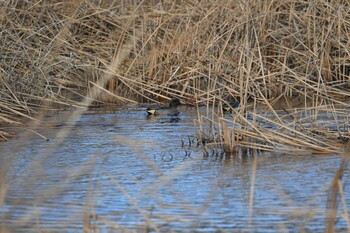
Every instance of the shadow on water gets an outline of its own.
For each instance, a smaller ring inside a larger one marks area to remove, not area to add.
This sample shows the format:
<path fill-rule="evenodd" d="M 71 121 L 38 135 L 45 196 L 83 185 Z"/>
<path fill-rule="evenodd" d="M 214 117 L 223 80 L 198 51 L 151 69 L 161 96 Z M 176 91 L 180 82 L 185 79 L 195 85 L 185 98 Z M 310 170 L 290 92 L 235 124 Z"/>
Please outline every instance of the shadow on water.
<path fill-rule="evenodd" d="M 136 109 L 112 113 L 90 112 L 82 116 L 76 124 L 70 128 L 69 134 L 62 136 L 56 132 L 66 123 L 68 113 L 62 113 L 52 116 L 53 127 L 40 127 L 39 132 L 51 139 L 47 142 L 33 134 L 2 144 L 0 161 L 5 175 L 1 181 L 0 207 L 2 211 L 2 229 L 12 232 L 75 231 L 88 228 L 92 230 L 96 228 L 103 232 L 117 232 L 128 229 L 133 230 L 139 229 L 166 232 L 170 230 L 176 232 L 230 232 L 234 231 L 249 232 L 279 232 L 285 230 L 295 232 L 303 229 L 312 232 L 322 231 L 324 224 L 324 209 L 326 201 L 326 190 L 340 162 L 340 158 L 333 156 L 320 156 L 310 155 L 304 156 L 284 155 L 277 152 L 254 155 L 222 155 L 203 158 L 203 152 L 194 145 L 183 144 L 189 137 L 193 137 L 196 130 L 192 124 L 197 114 L 188 110 L 175 117 L 147 117 L 144 111 Z M 339 217 L 337 229 L 348 229 L 345 220 Z"/>

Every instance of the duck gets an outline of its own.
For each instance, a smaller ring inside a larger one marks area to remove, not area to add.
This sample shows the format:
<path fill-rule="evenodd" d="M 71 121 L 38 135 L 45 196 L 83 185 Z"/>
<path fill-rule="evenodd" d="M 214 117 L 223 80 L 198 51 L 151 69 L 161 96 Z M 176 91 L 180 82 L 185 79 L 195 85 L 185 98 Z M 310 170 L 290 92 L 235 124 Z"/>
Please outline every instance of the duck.
<path fill-rule="evenodd" d="M 233 108 L 237 108 L 239 106 L 239 102 L 231 102 L 228 104 L 224 103 L 222 107 L 223 111 L 224 112 L 228 112 L 232 111 Z"/>
<path fill-rule="evenodd" d="M 177 116 L 179 115 L 179 111 L 177 110 L 177 106 L 181 104 L 179 99 L 171 99 L 168 105 L 157 105 L 148 107 L 146 110 L 149 116 L 152 115 L 162 115 L 173 116 Z"/>

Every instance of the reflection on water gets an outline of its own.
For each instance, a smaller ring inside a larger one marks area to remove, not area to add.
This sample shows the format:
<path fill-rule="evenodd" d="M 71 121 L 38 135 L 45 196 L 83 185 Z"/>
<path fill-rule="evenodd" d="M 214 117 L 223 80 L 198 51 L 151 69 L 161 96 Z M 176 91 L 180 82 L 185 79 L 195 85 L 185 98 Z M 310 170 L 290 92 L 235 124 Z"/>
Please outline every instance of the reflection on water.
<path fill-rule="evenodd" d="M 182 147 L 182 141 L 187 142 L 189 136 L 193 136 L 196 131 L 193 125 L 196 112 L 187 108 L 176 120 L 169 118 L 148 118 L 144 111 L 137 109 L 113 113 L 90 113 L 83 115 L 66 137 L 56 136 L 67 118 L 65 112 L 52 117 L 57 121 L 57 127 L 39 129 L 40 133 L 51 139 L 48 142 L 34 135 L 2 144 L 0 161 L 6 173 L 6 186 L 2 186 L 2 191 L 5 195 L 4 204 L 0 207 L 2 211 L 2 226 L 10 231 L 36 232 L 51 231 L 81 231 L 88 221 L 91 228 L 96 227 L 99 232 L 120 232 L 124 230 L 151 229 L 162 232 L 172 231 L 177 232 L 264 232 L 297 232 L 302 229 L 312 232 L 322 231 L 324 226 L 324 212 L 327 188 L 340 162 L 340 158 L 333 156 L 317 156 L 313 155 L 301 156 L 265 153 L 254 156 L 213 156 L 203 159 L 203 152 L 194 145 Z M 340 217 L 336 227 L 341 231 L 347 229 L 346 221 Z M 251 184 L 254 158 L 257 166 L 255 184 Z M 253 207 L 249 204 L 252 187 L 254 187 Z M 349 200 L 348 184 L 344 189 Z"/>

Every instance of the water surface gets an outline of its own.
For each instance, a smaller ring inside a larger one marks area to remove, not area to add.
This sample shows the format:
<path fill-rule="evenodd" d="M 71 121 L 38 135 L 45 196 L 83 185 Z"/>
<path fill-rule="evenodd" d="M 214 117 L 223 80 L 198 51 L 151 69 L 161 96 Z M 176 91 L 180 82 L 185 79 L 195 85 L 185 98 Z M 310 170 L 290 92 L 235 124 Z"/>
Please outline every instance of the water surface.
<path fill-rule="evenodd" d="M 6 191 L 2 211 L 2 226 L 12 232 L 73 232 L 82 231 L 84 222 L 97 232 L 143 232 L 147 229 L 163 232 L 298 232 L 302 230 L 321 233 L 324 229 L 324 217 L 327 189 L 341 161 L 339 157 L 331 155 L 288 155 L 280 153 L 263 153 L 233 156 L 223 155 L 205 157 L 202 150 L 188 140 L 194 138 L 197 131 L 192 121 L 196 118 L 196 110 L 182 109 L 179 119 L 165 118 L 148 118 L 144 110 L 136 108 L 113 112 L 89 112 L 83 115 L 74 126 L 64 127 L 70 116 L 69 111 L 46 118 L 57 123 L 54 127 L 39 127 L 39 132 L 51 140 L 47 141 L 32 133 L 3 144 L 1 148 L 1 158 L 2 170 L 6 172 L 5 184 L 1 189 Z M 339 231 L 347 231 L 346 222 L 340 215 L 336 226 Z M 348 173 L 344 177 L 346 200 L 350 199 L 348 187 Z M 254 163 L 256 166 L 255 184 L 252 183 Z M 71 130 L 65 134 L 57 133 L 67 128 Z"/>

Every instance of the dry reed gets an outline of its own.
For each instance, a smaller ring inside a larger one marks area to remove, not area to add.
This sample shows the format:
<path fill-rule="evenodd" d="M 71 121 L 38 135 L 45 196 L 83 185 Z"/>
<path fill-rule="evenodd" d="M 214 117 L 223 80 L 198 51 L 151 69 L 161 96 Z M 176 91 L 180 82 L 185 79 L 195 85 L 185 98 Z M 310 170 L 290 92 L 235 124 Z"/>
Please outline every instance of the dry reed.
<path fill-rule="evenodd" d="M 350 65 L 349 60 L 349 3 L 345 1 L 332 1 L 318 0 L 313 2 L 303 1 L 253 1 L 239 2 L 231 0 L 221 1 L 142 1 L 138 3 L 131 1 L 79 1 L 75 2 L 46 0 L 38 3 L 34 1 L 2 1 L 1 6 L 1 36 L 0 103 L 1 139 L 8 140 L 11 125 L 20 128 L 24 118 L 31 118 L 36 115 L 37 107 L 45 106 L 50 108 L 93 105 L 109 102 L 115 103 L 138 102 L 147 100 L 162 101 L 176 96 L 191 104 L 221 106 L 221 102 L 239 101 L 241 105 L 232 119 L 233 127 L 228 127 L 222 114 L 206 116 L 221 131 L 216 133 L 220 136 L 214 141 L 230 151 L 239 146 L 272 150 L 281 144 L 286 151 L 290 147 L 299 147 L 301 151 L 308 148 L 316 152 L 335 152 L 339 147 L 332 132 L 347 135 L 348 122 L 338 121 L 340 110 L 348 107 Z M 320 110 L 333 116 L 334 130 L 318 123 Z M 283 106 L 294 120 L 289 122 L 277 112 L 279 99 L 285 99 Z M 269 129 L 261 125 L 261 120 L 275 126 Z M 261 116 L 260 104 L 267 106 L 263 111 L 266 117 Z M 97 86 L 100 90 L 92 96 L 91 90 Z M 84 96 L 90 96 L 90 101 L 80 102 Z M 254 117 L 252 122 L 245 118 L 250 115 Z M 293 112 L 298 106 L 300 114 Z M 252 103 L 257 107 L 247 108 Z"/>
<path fill-rule="evenodd" d="M 27 120 L 39 123 L 40 110 L 61 109 L 72 107 L 80 109 L 71 119 L 76 120 L 89 106 L 110 103 L 122 104 L 149 101 L 161 102 L 172 97 L 178 97 L 190 104 L 197 106 L 203 105 L 207 107 L 206 114 L 198 113 L 199 140 L 205 144 L 204 148 L 214 145 L 230 153 L 242 148 L 304 153 L 341 153 L 341 141 L 349 136 L 348 110 L 350 63 L 350 13 L 350 2 L 321 0 L 309 1 L 261 1 L 255 0 L 243 1 L 227 0 L 223 1 L 169 0 L 129 1 L 123 0 L 87 1 L 15 1 L 5 0 L 0 2 L 0 140 L 8 140 L 15 131 L 33 131 L 24 125 Z M 340 178 L 345 168 L 341 167 L 335 178 L 329 197 L 327 232 L 333 232 L 338 192 L 342 192 Z M 84 231 L 95 231 L 96 216 L 86 214 L 85 218 Z M 240 106 L 228 114 L 222 112 L 222 105 L 232 101 L 240 101 Z M 4 201 L 6 190 L 1 180 L 0 206 Z M 253 211 L 254 189 L 252 184 L 250 200 L 250 216 Z M 144 216 L 150 226 L 158 228 Z M 51 193 L 60 193 L 59 189 Z"/>

